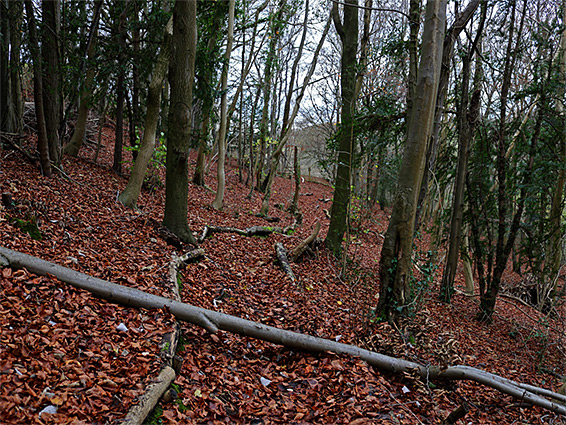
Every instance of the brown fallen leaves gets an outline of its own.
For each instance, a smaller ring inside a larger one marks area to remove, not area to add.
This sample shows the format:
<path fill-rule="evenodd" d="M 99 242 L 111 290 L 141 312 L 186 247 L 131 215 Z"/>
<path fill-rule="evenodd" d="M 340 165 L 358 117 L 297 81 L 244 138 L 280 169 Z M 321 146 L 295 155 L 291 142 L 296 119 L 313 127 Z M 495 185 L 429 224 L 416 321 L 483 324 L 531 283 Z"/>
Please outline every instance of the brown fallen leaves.
<path fill-rule="evenodd" d="M 545 327 L 524 318 L 516 308 L 499 303 L 495 324 L 487 326 L 473 320 L 477 301 L 457 295 L 451 307 L 435 302 L 436 280 L 422 298 L 423 309 L 401 330 L 369 323 L 378 292 L 377 267 L 383 232 L 387 227 L 387 214 L 377 208 L 360 225 L 360 231 L 351 237 L 346 275 L 340 278 L 340 267 L 324 249 L 291 265 L 299 283 L 294 285 L 274 263 L 273 243 L 280 242 L 289 250 L 310 234 L 316 221 L 321 223 L 321 238 L 326 234 L 329 222 L 325 215 L 332 189 L 305 181 L 299 203 L 305 219 L 295 234 L 248 238 L 230 234 L 215 234 L 202 244 L 207 257 L 183 271 L 181 295 L 186 302 L 287 329 L 361 345 L 424 363 L 460 362 L 522 381 L 551 388 L 558 383 L 556 378 L 536 373 L 538 365 L 563 370 L 561 337 L 545 332 Z M 411 377 L 384 375 L 357 359 L 327 354 L 313 355 L 226 333 L 211 335 L 191 325 L 184 325 L 183 367 L 176 381 L 178 398 L 162 405 L 161 423 L 230 423 L 267 424 L 271 423 L 438 424 L 465 400 L 472 409 L 460 423 L 481 424 L 533 423 L 559 423 L 559 418 L 519 404 L 505 396 L 472 383 L 424 383 Z M 164 311 L 142 311 L 113 305 L 44 277 L 4 268 L 0 279 L 0 423 L 113 423 L 123 418 L 135 399 L 159 371 L 159 342 L 171 326 L 171 317 Z M 166 273 L 173 249 L 161 240 L 150 223 L 162 220 L 164 190 L 141 193 L 139 214 L 116 203 L 116 194 L 127 182 L 110 172 L 111 148 L 101 151 L 102 166 L 89 163 L 94 151 L 88 145 L 77 160 L 64 159 L 64 169 L 73 181 L 57 177 L 45 179 L 17 153 L 1 150 L 0 191 L 12 193 L 17 208 L 13 211 L 0 210 L 0 237 L 4 246 L 31 254 L 101 278 L 162 295 L 168 294 Z M 241 228 L 270 224 L 255 216 L 262 200 L 258 194 L 247 200 L 248 189 L 238 182 L 237 172 L 229 166 L 224 211 L 209 208 L 214 194 L 205 188 L 189 185 L 189 225 L 198 234 L 206 224 Z M 283 205 L 283 209 L 272 207 L 269 215 L 279 218 L 278 226 L 289 226 L 294 219 L 284 211 L 293 193 L 293 180 L 277 178 L 271 203 Z M 34 240 L 9 220 L 11 216 L 27 221 L 35 216 L 43 239 Z M 429 247 L 426 233 L 418 242 L 425 252 Z M 51 406 L 58 413 L 38 413 Z M 206 181 L 214 190 L 215 180 Z M 127 332 L 118 329 L 122 323 Z"/>

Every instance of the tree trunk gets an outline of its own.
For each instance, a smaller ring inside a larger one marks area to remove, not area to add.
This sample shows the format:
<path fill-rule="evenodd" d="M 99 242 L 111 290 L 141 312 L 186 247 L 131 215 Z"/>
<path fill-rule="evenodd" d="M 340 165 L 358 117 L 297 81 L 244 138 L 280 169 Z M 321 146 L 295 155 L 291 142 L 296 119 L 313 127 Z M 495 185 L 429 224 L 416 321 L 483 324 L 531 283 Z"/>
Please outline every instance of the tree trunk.
<path fill-rule="evenodd" d="M 350 197 L 350 193 L 352 158 L 355 148 L 354 123 L 355 101 L 355 91 L 357 68 L 358 28 L 358 8 L 357 0 L 347 0 L 344 5 L 344 22 L 340 21 L 337 3 L 333 3 L 332 15 L 335 27 L 340 37 L 342 45 L 341 58 L 341 120 L 337 135 L 338 146 L 338 161 L 330 224 L 325 243 L 335 256 L 339 256 L 342 249 L 342 241 L 346 228 L 346 222 Z"/>
<path fill-rule="evenodd" d="M 117 94 L 115 139 L 114 150 L 113 165 L 112 169 L 118 176 L 122 176 L 122 169 L 123 129 L 124 106 L 125 96 L 125 79 L 126 73 L 124 56 L 126 48 L 126 40 L 127 36 L 126 29 L 126 23 L 129 0 L 125 0 L 123 10 L 119 17 L 118 30 L 119 46 L 118 75 L 116 85 L 116 90 Z"/>
<path fill-rule="evenodd" d="M 0 87 L 3 87 L 0 91 L 0 131 L 17 134 L 21 133 L 23 126 L 23 105 L 21 72 L 20 57 L 21 35 L 20 27 L 21 27 L 23 8 L 22 9 L 23 2 L 18 2 L 3 0 L 0 3 L 2 10 L 0 17 Z"/>
<path fill-rule="evenodd" d="M 191 139 L 192 94 L 196 48 L 196 0 L 189 1 L 179 1 L 175 3 L 173 15 L 173 40 L 169 74 L 170 89 L 171 93 L 167 143 L 166 172 L 166 195 L 163 225 L 185 242 L 198 245 L 188 225 L 187 209 L 188 195 L 188 156 Z"/>
<path fill-rule="evenodd" d="M 194 184 L 201 186 L 205 186 L 206 156 L 209 151 L 208 142 L 209 137 L 211 116 L 213 115 L 215 92 L 213 85 L 213 76 L 216 71 L 218 64 L 219 37 L 221 33 L 220 29 L 226 17 L 226 0 L 214 4 L 214 10 L 212 21 L 209 25 L 204 36 L 209 36 L 207 43 L 200 53 L 202 57 L 196 64 L 197 87 L 200 87 L 200 93 L 198 96 L 201 106 L 200 111 L 201 119 L 198 137 L 198 147 L 196 165 L 192 180 Z"/>
<path fill-rule="evenodd" d="M 426 365 L 388 356 L 351 345 L 273 327 L 184 303 L 171 299 L 147 293 L 141 290 L 116 284 L 75 271 L 38 258 L 0 247 L 0 264 L 14 268 L 25 268 L 32 273 L 42 275 L 50 275 L 77 288 L 89 291 L 95 295 L 111 302 L 139 308 L 165 308 L 179 320 L 194 324 L 214 333 L 222 330 L 282 345 L 292 349 L 317 353 L 330 352 L 355 356 L 382 371 L 401 375 L 416 371 L 423 380 L 471 380 L 490 387 L 521 400 L 566 416 L 566 396 L 541 388 L 515 382 L 479 369 L 467 366 L 457 366 L 441 367 Z M 543 397 L 548 397 L 555 401 L 550 401 Z"/>
<path fill-rule="evenodd" d="M 140 144 L 138 155 L 134 164 L 128 183 L 118 199 L 126 206 L 132 208 L 136 208 L 138 198 L 141 190 L 148 165 L 154 151 L 157 126 L 161 107 L 161 96 L 162 84 L 167 72 L 168 67 L 171 54 L 171 42 L 173 23 L 171 18 L 165 28 L 162 48 L 158 55 L 151 80 L 148 88 L 146 117 L 142 140 Z"/>
<path fill-rule="evenodd" d="M 421 185 L 418 203 L 417 216 L 415 222 L 418 228 L 421 212 L 428 190 L 430 175 L 431 177 L 436 161 L 440 139 L 440 131 L 442 119 L 444 112 L 444 105 L 448 88 L 452 58 L 455 44 L 460 34 L 465 28 L 473 16 L 481 0 L 471 0 L 467 6 L 447 31 L 443 46 L 443 52 L 441 69 L 440 74 L 432 136 L 427 149 L 425 169 Z"/>
<path fill-rule="evenodd" d="M 33 8 L 33 4 L 31 0 L 24 0 L 29 30 L 29 42 L 33 65 L 34 94 L 35 110 L 37 123 L 38 141 L 38 149 L 40 156 L 40 163 L 43 175 L 50 177 L 52 173 L 49 152 L 43 102 L 43 90 L 42 75 L 41 58 L 35 18 Z"/>
<path fill-rule="evenodd" d="M 222 209 L 225 187 L 225 168 L 226 138 L 228 125 L 227 106 L 228 69 L 232 50 L 234 26 L 235 0 L 229 0 L 229 15 L 228 24 L 227 45 L 225 55 L 225 60 L 222 71 L 221 82 L 221 106 L 220 127 L 218 135 L 218 147 L 217 176 L 217 189 L 215 198 L 212 205 L 215 209 Z"/>
<path fill-rule="evenodd" d="M 0 131 L 8 131 L 10 124 L 10 108 L 9 104 L 10 100 L 10 86 L 11 86 L 9 69 L 10 65 L 10 54 L 11 24 L 9 14 L 7 11 L 11 4 L 6 0 L 2 0 L 0 3 L 0 73 L 0 87 L 3 87 L 0 91 Z"/>
<path fill-rule="evenodd" d="M 60 114 L 61 104 L 61 81 L 59 50 L 59 16 L 60 4 L 59 0 L 42 0 L 43 25 L 42 36 L 42 48 L 41 48 L 43 63 L 43 100 L 47 135 L 50 157 L 51 162 L 56 166 L 60 165 L 61 149 L 60 140 L 58 131 L 61 118 Z"/>
<path fill-rule="evenodd" d="M 266 146 L 270 135 L 269 128 L 269 110 L 271 102 L 271 94 L 273 90 L 272 83 L 273 72 L 275 67 L 277 41 L 279 40 L 283 25 L 282 19 L 284 9 L 286 5 L 286 0 L 279 0 L 277 11 L 272 15 L 270 29 L 270 39 L 267 56 L 265 64 L 265 69 L 263 83 L 263 105 L 260 125 L 259 146 L 257 154 L 255 175 L 256 173 L 256 186 L 259 191 L 261 186 L 266 154 Z"/>
<path fill-rule="evenodd" d="M 290 213 L 294 215 L 299 211 L 299 197 L 301 178 L 301 173 L 299 159 L 298 151 L 298 147 L 294 145 L 294 172 L 295 188 L 293 197 L 292 202 L 289 209 Z"/>
<path fill-rule="evenodd" d="M 524 5 L 517 36 L 515 48 L 513 48 L 513 40 L 515 33 L 516 0 L 511 3 L 511 15 L 508 44 L 507 44 L 501 92 L 500 111 L 498 126 L 495 136 L 497 149 L 496 168 L 496 173 L 498 189 L 497 194 L 497 207 L 498 211 L 497 226 L 497 238 L 495 256 L 495 267 L 484 294 L 480 296 L 480 311 L 478 317 L 481 321 L 491 322 L 495 307 L 497 297 L 500 288 L 501 278 L 506 267 L 508 256 L 511 250 L 519 225 L 524 203 L 524 193 L 516 203 L 518 205 L 511 229 L 507 232 L 509 201 L 506 191 L 507 185 L 506 181 L 508 168 L 508 162 L 506 154 L 507 104 L 509 92 L 511 87 L 512 75 L 515 65 L 527 8 L 526 3 Z"/>
<path fill-rule="evenodd" d="M 399 314 L 407 314 L 412 303 L 412 290 L 411 285 L 413 232 L 419 191 L 423 177 L 427 144 L 431 134 L 439 79 L 446 18 L 446 0 L 429 0 L 427 4 L 421 60 L 419 67 L 416 91 L 411 116 L 408 121 L 407 138 L 398 180 L 398 185 L 388 228 L 383 245 L 380 262 L 380 295 L 377 311 L 378 316 L 395 321 Z"/>
<path fill-rule="evenodd" d="M 63 149 L 63 153 L 76 157 L 85 140 L 86 132 L 86 127 L 92 94 L 92 92 L 96 70 L 91 61 L 93 60 L 95 56 L 97 37 L 98 25 L 100 13 L 99 12 L 103 0 L 97 0 L 95 7 L 95 12 L 90 33 L 92 33 L 93 37 L 89 45 L 87 56 L 87 67 L 85 79 L 81 92 L 77 119 L 71 140 L 67 143 Z"/>
<path fill-rule="evenodd" d="M 457 113 L 458 147 L 458 158 L 452 205 L 449 239 L 449 246 L 440 291 L 440 299 L 445 302 L 450 303 L 454 288 L 454 283 L 461 247 L 463 214 L 464 210 L 464 194 L 470 148 L 476 123 L 479 118 L 481 89 L 478 82 L 471 101 L 467 100 L 470 82 L 470 72 L 471 60 L 482 33 L 487 11 L 486 2 L 482 3 L 482 15 L 475 41 L 463 58 L 462 71 L 462 80 L 461 97 Z"/>

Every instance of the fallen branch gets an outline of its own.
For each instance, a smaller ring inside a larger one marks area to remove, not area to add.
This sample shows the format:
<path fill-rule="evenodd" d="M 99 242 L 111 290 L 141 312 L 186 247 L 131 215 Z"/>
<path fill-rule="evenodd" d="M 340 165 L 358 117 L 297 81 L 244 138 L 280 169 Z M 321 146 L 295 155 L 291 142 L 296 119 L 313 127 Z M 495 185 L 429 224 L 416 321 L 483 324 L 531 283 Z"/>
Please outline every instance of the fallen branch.
<path fill-rule="evenodd" d="M 283 233 L 283 229 L 279 227 L 259 226 L 254 226 L 244 229 L 244 230 L 232 227 L 216 226 L 206 225 L 200 238 L 198 239 L 201 244 L 206 238 L 210 236 L 214 233 L 234 233 L 243 236 L 264 236 L 268 235 L 272 233 Z"/>
<path fill-rule="evenodd" d="M 292 250 L 290 255 L 291 261 L 296 262 L 297 260 L 303 253 L 315 240 L 320 230 L 320 223 L 317 223 L 313 231 L 310 236 L 305 239 L 300 243 Z"/>
<path fill-rule="evenodd" d="M 382 371 L 398 374 L 417 372 L 424 380 L 470 380 L 488 386 L 517 399 L 566 416 L 566 406 L 560 405 L 540 396 L 511 380 L 468 366 L 451 366 L 446 368 L 424 365 L 414 362 L 388 356 L 358 347 L 277 328 L 218 312 L 201 308 L 144 292 L 140 290 L 115 284 L 21 253 L 0 246 L 0 264 L 8 265 L 13 268 L 25 268 L 32 273 L 43 275 L 49 274 L 78 288 L 85 289 L 109 301 L 135 307 L 152 308 L 167 308 L 177 319 L 198 325 L 215 334 L 219 329 L 267 341 L 294 349 L 318 353 L 330 351 L 339 354 L 347 354 L 358 357 Z M 559 400 L 561 395 L 552 392 L 552 399 Z M 536 392 L 547 392 L 539 387 Z"/>
<path fill-rule="evenodd" d="M 149 414 L 155 407 L 174 381 L 178 372 L 177 366 L 174 362 L 178 344 L 181 334 L 181 328 L 178 322 L 175 322 L 173 331 L 166 335 L 163 340 L 160 349 L 160 356 L 163 362 L 162 369 L 158 377 L 147 386 L 144 393 L 138 398 L 138 403 L 131 408 L 122 423 L 129 425 L 141 425 Z M 168 271 L 168 279 L 173 299 L 181 303 L 177 279 L 177 274 L 180 267 L 184 266 L 195 259 L 202 257 L 205 253 L 201 247 L 185 254 L 180 257 L 173 255 Z"/>
<path fill-rule="evenodd" d="M 287 251 L 283 245 L 279 242 L 274 244 L 274 247 L 279 264 L 283 270 L 289 277 L 294 284 L 296 279 L 288 260 L 287 255 Z"/>

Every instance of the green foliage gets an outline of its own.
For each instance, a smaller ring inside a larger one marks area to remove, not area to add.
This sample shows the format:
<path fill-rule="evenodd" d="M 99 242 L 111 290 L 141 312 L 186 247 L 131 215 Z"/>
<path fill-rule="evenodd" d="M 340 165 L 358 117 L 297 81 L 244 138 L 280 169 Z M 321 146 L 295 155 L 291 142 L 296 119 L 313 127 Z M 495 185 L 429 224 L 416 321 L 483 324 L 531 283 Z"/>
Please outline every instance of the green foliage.
<path fill-rule="evenodd" d="M 37 240 L 43 240 L 43 235 L 39 228 L 37 218 L 32 215 L 27 219 L 23 219 L 15 217 L 8 216 L 8 220 L 16 227 L 20 229 L 23 233 L 28 234 L 32 239 Z"/>
<path fill-rule="evenodd" d="M 159 425 L 163 424 L 162 416 L 163 414 L 163 409 L 160 404 L 159 404 L 155 406 L 155 407 L 147 417 L 144 422 L 144 425 Z"/>

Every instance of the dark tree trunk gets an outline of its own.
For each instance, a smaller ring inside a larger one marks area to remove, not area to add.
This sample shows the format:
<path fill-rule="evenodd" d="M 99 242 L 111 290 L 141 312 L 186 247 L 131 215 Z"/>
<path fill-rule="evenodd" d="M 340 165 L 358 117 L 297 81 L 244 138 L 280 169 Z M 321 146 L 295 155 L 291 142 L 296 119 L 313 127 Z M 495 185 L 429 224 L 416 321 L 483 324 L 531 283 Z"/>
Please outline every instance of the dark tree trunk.
<path fill-rule="evenodd" d="M 43 15 L 42 48 L 41 48 L 43 63 L 43 99 L 47 136 L 51 163 L 57 166 L 60 164 L 61 148 L 59 134 L 59 127 L 61 119 L 60 113 L 61 105 L 61 83 L 59 48 L 59 12 L 60 4 L 59 0 L 42 0 L 42 7 Z"/>
<path fill-rule="evenodd" d="M 39 41 L 37 33 L 36 22 L 33 9 L 33 4 L 31 0 L 25 0 L 25 6 L 29 29 L 29 42 L 33 65 L 34 95 L 36 118 L 37 122 L 38 142 L 38 149 L 40 156 L 40 163 L 42 172 L 46 177 L 50 177 L 52 173 L 49 155 L 49 149 L 44 111 L 41 58 L 39 47 Z"/>
<path fill-rule="evenodd" d="M 173 50 L 170 63 L 169 76 L 171 92 L 169 115 L 169 124 L 167 141 L 166 176 L 166 189 L 165 210 L 163 224 L 183 241 L 196 245 L 197 243 L 188 225 L 187 209 L 188 195 L 188 156 L 191 138 L 192 96 L 197 33 L 196 28 L 196 0 L 189 1 L 177 1 L 174 6 L 173 21 Z"/>

